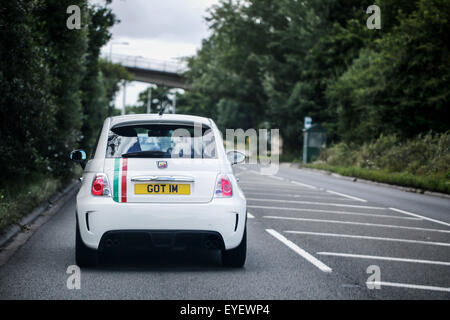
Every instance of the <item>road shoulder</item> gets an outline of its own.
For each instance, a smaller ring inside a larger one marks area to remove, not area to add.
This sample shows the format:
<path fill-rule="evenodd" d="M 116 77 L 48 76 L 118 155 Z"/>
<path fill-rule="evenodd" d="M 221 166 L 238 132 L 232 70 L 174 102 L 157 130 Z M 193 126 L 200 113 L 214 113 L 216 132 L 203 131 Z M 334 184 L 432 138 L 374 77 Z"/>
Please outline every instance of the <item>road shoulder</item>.
<path fill-rule="evenodd" d="M 60 210 L 64 204 L 74 196 L 78 190 L 79 186 L 79 181 L 74 181 L 62 191 L 57 192 L 30 213 L 21 219 L 19 223 L 11 225 L 0 237 L 0 266 L 5 265 L 10 258 L 34 233 L 38 228 L 44 224 Z"/>
<path fill-rule="evenodd" d="M 409 187 L 400 186 L 391 184 L 374 181 L 360 178 L 357 177 L 345 176 L 327 170 L 303 167 L 298 163 L 293 163 L 287 162 L 285 163 L 280 163 L 280 166 L 285 168 L 300 169 L 312 172 L 320 173 L 326 175 L 332 176 L 341 179 L 354 182 L 358 182 L 375 185 L 387 187 L 395 189 L 412 193 L 424 194 L 443 198 L 450 199 L 450 195 L 442 193 L 430 191 Z"/>

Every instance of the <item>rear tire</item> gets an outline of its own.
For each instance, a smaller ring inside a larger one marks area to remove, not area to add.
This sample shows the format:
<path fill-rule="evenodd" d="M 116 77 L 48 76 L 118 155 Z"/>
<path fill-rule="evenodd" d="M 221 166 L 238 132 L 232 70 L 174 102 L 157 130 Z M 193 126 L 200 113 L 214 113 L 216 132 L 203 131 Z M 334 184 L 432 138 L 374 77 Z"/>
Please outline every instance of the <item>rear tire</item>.
<path fill-rule="evenodd" d="M 241 268 L 244 266 L 246 259 L 247 240 L 246 233 L 246 228 L 245 226 L 243 237 L 240 244 L 236 248 L 228 250 L 222 250 L 222 262 L 223 266 L 233 268 Z"/>
<path fill-rule="evenodd" d="M 97 251 L 86 246 L 83 241 L 81 237 L 79 229 L 78 219 L 77 217 L 76 228 L 76 238 L 75 249 L 76 263 L 80 268 L 87 267 L 95 267 L 98 263 L 98 256 Z"/>

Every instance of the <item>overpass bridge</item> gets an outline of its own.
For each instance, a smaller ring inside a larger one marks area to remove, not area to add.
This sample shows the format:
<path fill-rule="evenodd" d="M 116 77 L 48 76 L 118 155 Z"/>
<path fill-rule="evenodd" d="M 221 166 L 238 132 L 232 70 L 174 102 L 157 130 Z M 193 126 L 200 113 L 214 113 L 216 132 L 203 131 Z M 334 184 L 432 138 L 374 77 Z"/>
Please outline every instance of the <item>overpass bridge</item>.
<path fill-rule="evenodd" d="M 183 74 L 188 69 L 186 61 L 168 60 L 166 61 L 162 60 L 150 59 L 139 56 L 132 56 L 115 54 L 109 56 L 107 60 L 124 66 L 130 73 L 134 75 L 134 80 L 144 82 L 165 86 L 172 88 L 190 89 L 190 86 L 187 84 Z"/>

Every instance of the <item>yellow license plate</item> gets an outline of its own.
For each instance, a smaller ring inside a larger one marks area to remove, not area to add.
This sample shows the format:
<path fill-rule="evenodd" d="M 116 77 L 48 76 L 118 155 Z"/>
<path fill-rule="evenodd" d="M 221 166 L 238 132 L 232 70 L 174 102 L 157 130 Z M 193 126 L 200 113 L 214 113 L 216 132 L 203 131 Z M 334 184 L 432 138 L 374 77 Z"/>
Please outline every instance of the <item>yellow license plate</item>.
<path fill-rule="evenodd" d="M 135 184 L 135 194 L 169 194 L 190 195 L 190 184 L 180 184 L 160 183 L 154 184 Z"/>

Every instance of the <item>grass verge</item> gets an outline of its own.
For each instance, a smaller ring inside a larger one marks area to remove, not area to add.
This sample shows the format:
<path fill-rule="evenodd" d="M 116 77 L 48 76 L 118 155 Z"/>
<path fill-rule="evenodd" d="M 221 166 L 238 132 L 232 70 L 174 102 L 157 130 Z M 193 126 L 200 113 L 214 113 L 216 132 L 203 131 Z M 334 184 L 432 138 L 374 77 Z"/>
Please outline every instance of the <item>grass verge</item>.
<path fill-rule="evenodd" d="M 348 167 L 334 166 L 322 163 L 318 163 L 316 164 L 309 164 L 303 165 L 304 167 L 324 170 L 336 173 L 345 176 L 354 177 L 377 182 L 417 189 L 421 192 L 428 191 L 438 192 L 448 194 L 450 194 L 450 180 L 441 176 L 420 176 L 407 173 L 397 172 L 391 172 L 375 169 L 369 169 L 357 167 Z"/>
<path fill-rule="evenodd" d="M 29 213 L 47 199 L 61 187 L 61 183 L 57 179 L 50 177 L 38 177 L 22 182 L 18 182 L 0 190 L 0 234 L 11 224 L 19 222 L 21 218 Z"/>

